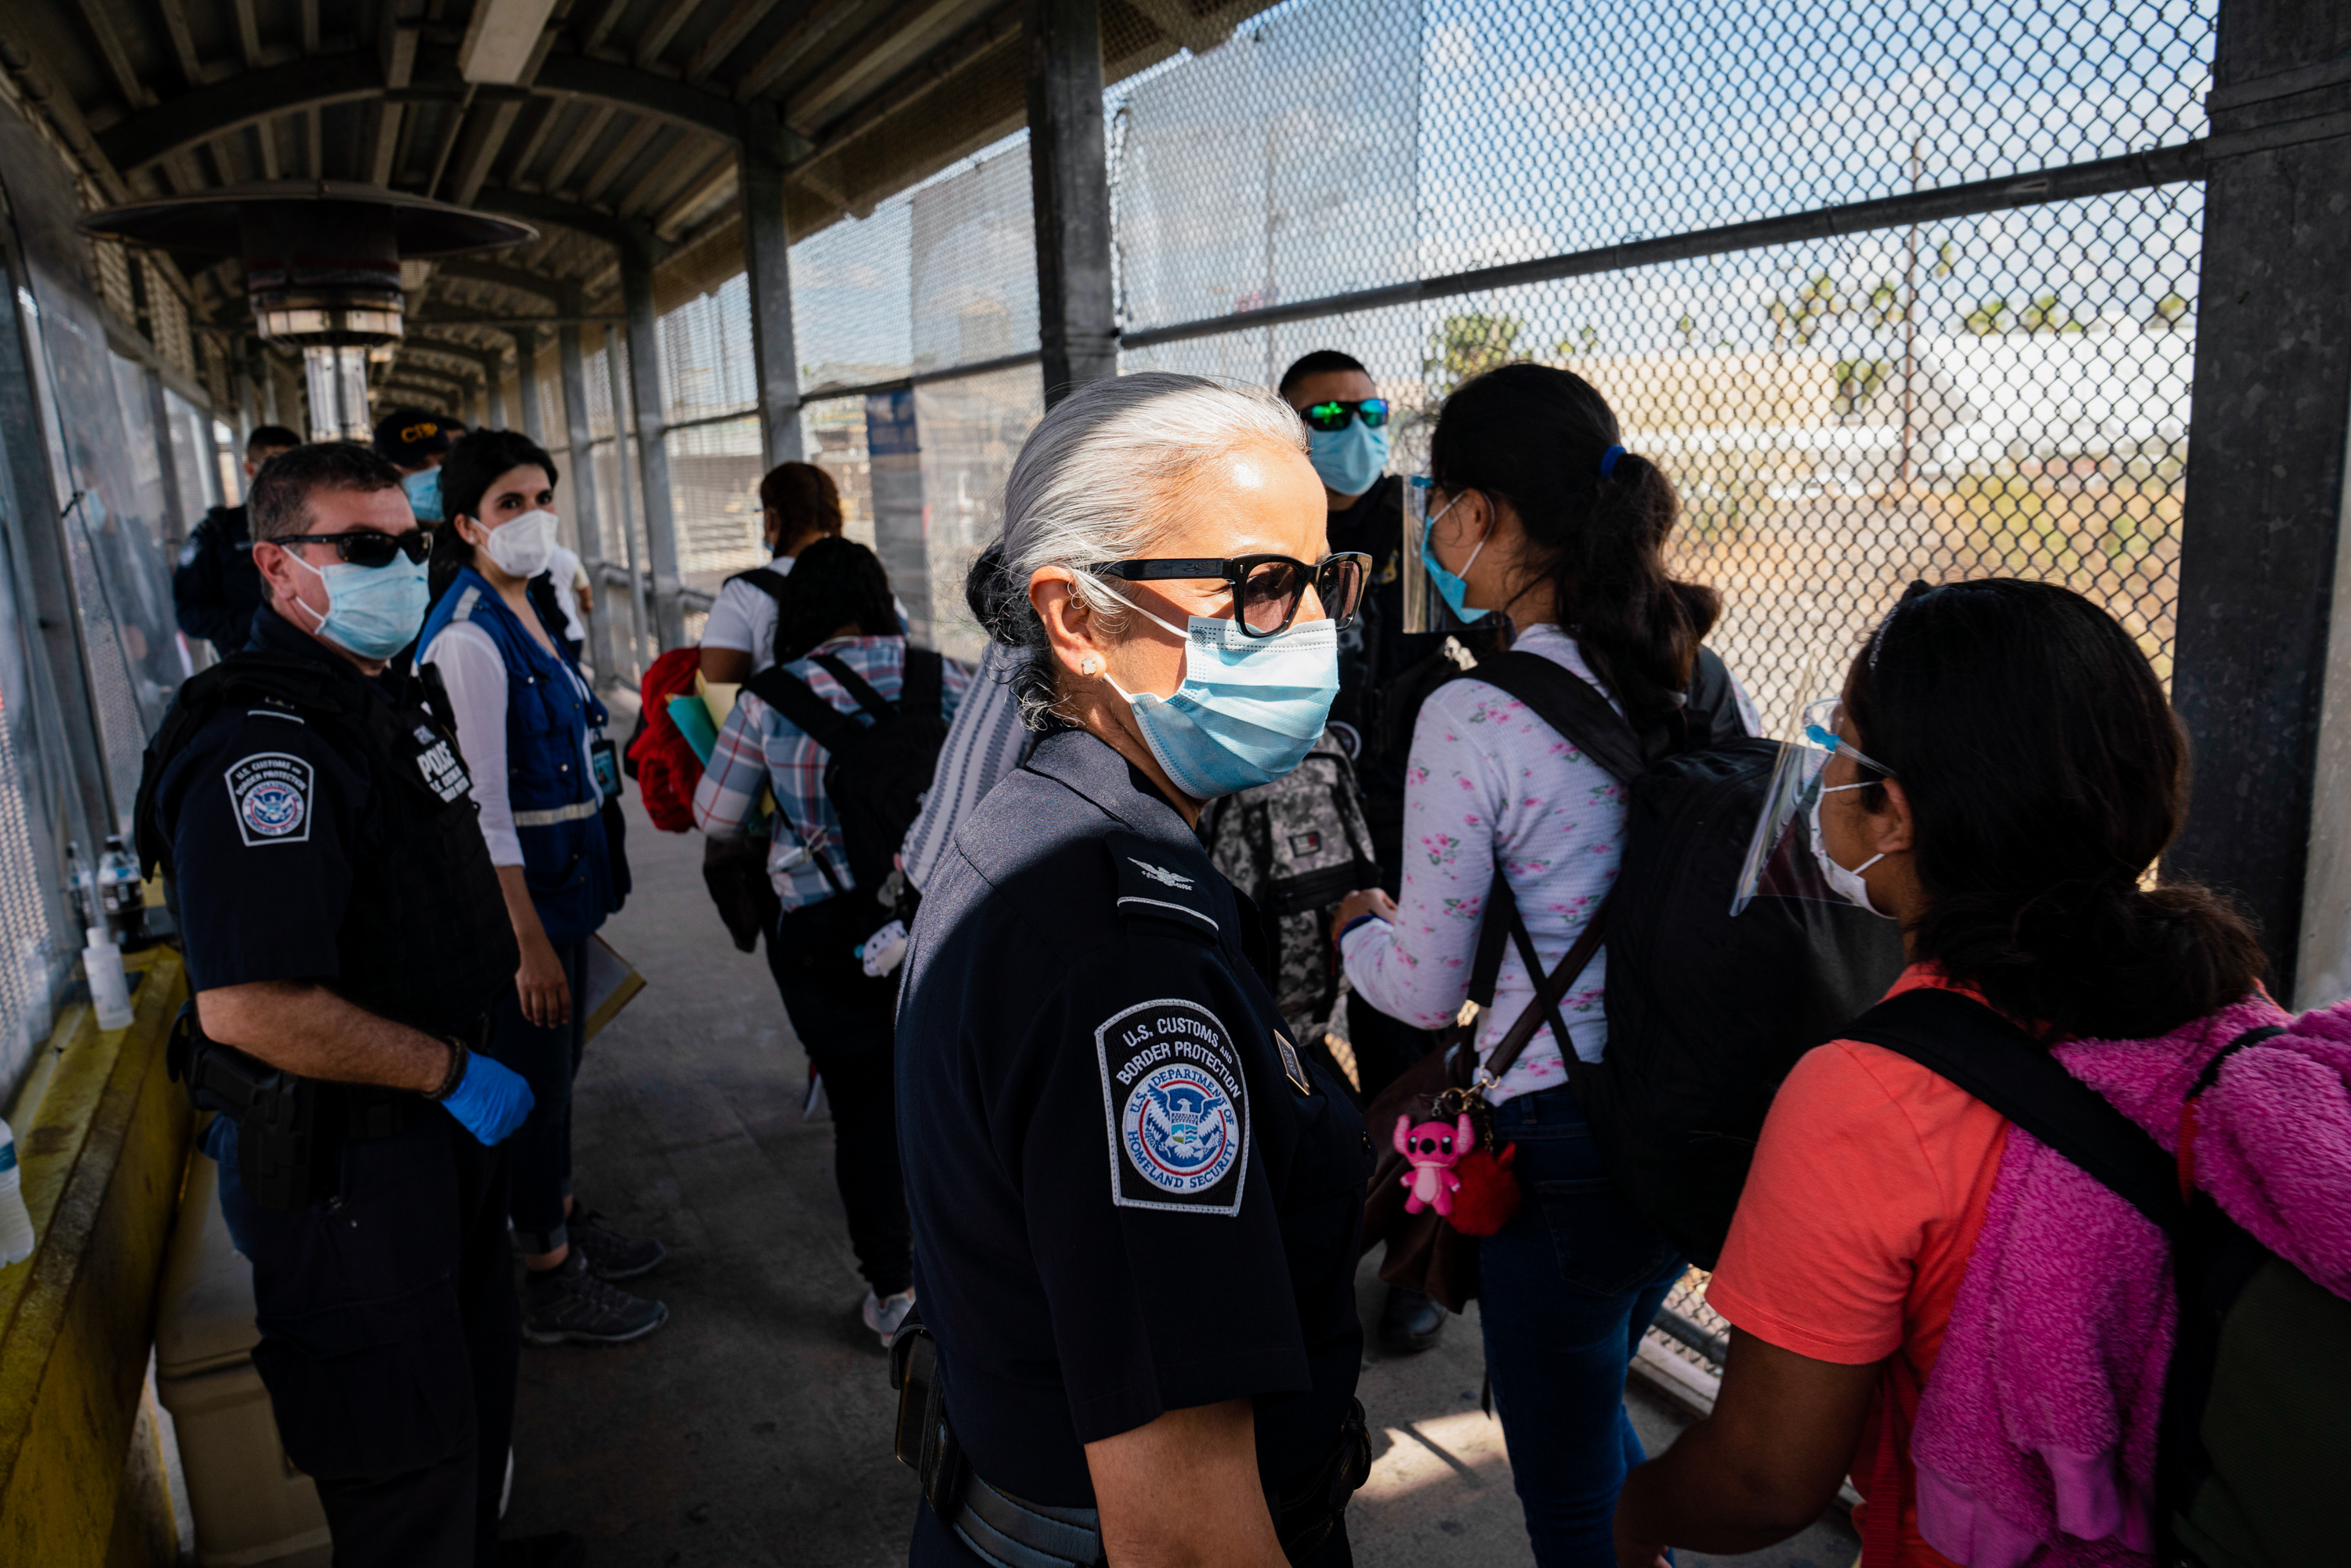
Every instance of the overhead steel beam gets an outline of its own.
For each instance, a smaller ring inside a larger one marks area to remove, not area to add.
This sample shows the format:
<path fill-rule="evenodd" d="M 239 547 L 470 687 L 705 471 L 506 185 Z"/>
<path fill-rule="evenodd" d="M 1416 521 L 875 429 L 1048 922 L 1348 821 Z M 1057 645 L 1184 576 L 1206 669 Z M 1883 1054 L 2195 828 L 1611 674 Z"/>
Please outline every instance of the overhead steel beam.
<path fill-rule="evenodd" d="M 256 70 L 173 96 L 98 133 L 96 141 L 117 169 L 131 174 L 179 151 L 194 146 L 226 132 L 312 106 L 364 99 L 381 95 L 386 86 L 380 62 L 371 53 L 355 51 Z"/>
<path fill-rule="evenodd" d="M 637 247 L 653 263 L 664 258 L 676 247 L 669 242 L 660 239 L 641 224 L 557 197 L 505 187 L 486 187 L 478 193 L 475 205 L 482 210 L 503 213 L 570 229 L 619 248 Z"/>
<path fill-rule="evenodd" d="M 701 82 L 773 10 L 779 0 L 739 0 L 700 45 L 685 68 L 686 80 Z"/>
<path fill-rule="evenodd" d="M 548 276 L 481 257 L 460 256 L 436 260 L 434 264 L 434 276 L 483 283 L 544 299 L 564 314 L 578 314 L 580 290 L 577 281 Z"/>
<path fill-rule="evenodd" d="M 636 68 L 574 56 L 548 55 L 529 88 L 468 84 L 456 75 L 453 52 L 415 48 L 407 81 L 391 81 L 379 51 L 358 50 L 256 69 L 172 97 L 131 115 L 96 135 L 95 142 L 112 166 L 127 175 L 229 131 L 310 107 L 377 99 L 390 105 L 448 99 L 518 105 L 531 98 L 578 98 L 609 104 L 733 144 L 745 139 L 747 120 L 733 99 Z M 806 154 L 810 145 L 769 117 L 752 117 L 752 136 L 768 140 L 767 152 L 784 162 Z"/>
<path fill-rule="evenodd" d="M 570 325 L 600 326 L 625 324 L 625 316 L 612 314 L 565 313 L 549 315 L 483 317 L 435 315 L 417 320 L 416 324 L 494 330 L 510 335 L 519 331 Z"/>
<path fill-rule="evenodd" d="M 1198 55 L 1221 45 L 1230 37 L 1235 23 L 1223 14 L 1203 18 L 1194 16 L 1186 0 L 1126 0 L 1129 4 L 1172 42 Z"/>
<path fill-rule="evenodd" d="M 733 99 L 649 71 L 577 55 L 549 56 L 533 84 L 536 91 L 554 96 L 574 96 L 614 103 L 684 128 L 733 142 L 745 139 L 746 122 Z M 768 122 L 753 121 L 750 134 L 776 137 L 767 152 L 786 162 L 808 151 L 805 143 Z"/>

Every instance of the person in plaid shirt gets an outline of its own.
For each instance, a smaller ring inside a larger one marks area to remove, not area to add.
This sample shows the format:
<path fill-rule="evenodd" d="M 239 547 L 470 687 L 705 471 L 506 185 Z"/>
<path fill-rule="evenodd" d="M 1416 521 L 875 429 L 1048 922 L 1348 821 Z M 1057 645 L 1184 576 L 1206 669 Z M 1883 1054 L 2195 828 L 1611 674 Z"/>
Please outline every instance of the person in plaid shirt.
<path fill-rule="evenodd" d="M 827 751 L 771 705 L 747 691 L 740 695 L 717 739 L 694 798 L 696 826 L 716 839 L 745 832 L 765 790 L 772 790 L 778 812 L 768 869 L 784 912 L 766 947 L 787 1013 L 825 1088 L 834 1124 L 837 1180 L 860 1266 L 870 1285 L 861 1314 L 886 1346 L 913 1304 L 911 1241 L 898 1158 L 892 1070 L 895 980 L 865 976 L 849 951 L 869 930 L 847 931 L 834 889 L 854 886 L 841 823 L 823 786 Z M 837 535 L 811 545 L 799 555 L 779 605 L 779 647 L 791 655 L 781 667 L 844 715 L 862 715 L 855 700 L 810 654 L 835 656 L 888 701 L 899 697 L 907 650 L 886 576 L 871 549 Z M 943 659 L 941 709 L 951 721 L 972 678 L 967 666 Z"/>

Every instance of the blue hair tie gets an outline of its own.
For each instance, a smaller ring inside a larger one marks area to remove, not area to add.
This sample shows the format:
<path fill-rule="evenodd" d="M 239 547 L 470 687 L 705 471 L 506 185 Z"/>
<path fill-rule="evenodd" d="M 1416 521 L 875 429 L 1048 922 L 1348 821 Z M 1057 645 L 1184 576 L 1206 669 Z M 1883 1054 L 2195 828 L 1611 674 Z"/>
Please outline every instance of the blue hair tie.
<path fill-rule="evenodd" d="M 1612 444 L 1605 449 L 1600 460 L 1599 474 L 1604 480 L 1611 476 L 1618 460 L 1626 453 L 1623 445 Z"/>

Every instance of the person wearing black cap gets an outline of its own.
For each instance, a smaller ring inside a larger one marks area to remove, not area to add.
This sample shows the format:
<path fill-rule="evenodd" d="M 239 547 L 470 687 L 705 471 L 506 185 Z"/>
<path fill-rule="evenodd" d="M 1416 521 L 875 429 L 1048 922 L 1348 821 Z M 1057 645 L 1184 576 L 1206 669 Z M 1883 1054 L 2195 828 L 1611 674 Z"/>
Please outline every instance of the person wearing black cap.
<path fill-rule="evenodd" d="M 455 438 L 464 429 L 442 415 L 413 407 L 393 409 L 373 427 L 373 449 L 401 472 L 402 486 L 419 525 L 429 528 L 443 520 L 438 470 Z"/>
<path fill-rule="evenodd" d="M 187 636 L 210 641 L 218 658 L 245 647 L 255 611 L 264 599 L 263 582 L 254 564 L 246 506 L 213 507 L 191 532 L 181 550 L 172 581 L 178 628 Z M 268 459 L 301 444 L 300 436 L 285 426 L 264 423 L 251 432 L 242 466 L 247 487 Z"/>

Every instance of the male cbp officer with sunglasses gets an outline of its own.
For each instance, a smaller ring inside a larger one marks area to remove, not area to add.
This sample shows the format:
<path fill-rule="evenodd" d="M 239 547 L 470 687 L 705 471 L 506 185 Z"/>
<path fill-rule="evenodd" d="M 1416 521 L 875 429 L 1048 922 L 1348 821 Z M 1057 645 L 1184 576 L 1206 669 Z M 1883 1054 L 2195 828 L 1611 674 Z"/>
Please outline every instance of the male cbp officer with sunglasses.
<path fill-rule="evenodd" d="M 475 1050 L 519 960 L 447 709 L 430 670 L 420 683 L 386 666 L 415 637 L 426 607 L 423 540 L 392 465 L 360 446 L 334 442 L 296 448 L 259 474 L 249 500 L 255 563 L 268 591 L 246 648 L 187 683 L 148 751 L 136 813 L 141 858 L 170 876 L 195 996 L 192 1036 L 173 1055 L 199 1108 L 220 1111 L 204 1141 L 220 1166 L 222 1212 L 239 1250 L 251 1260 L 260 1342 L 254 1351 L 288 1458 L 316 1480 L 340 1565 L 575 1563 L 584 1555 L 574 1536 L 499 1543 L 496 1525 L 515 1401 L 519 1324 L 507 1249 L 505 1138 L 525 1119 L 531 1094 L 518 1077 Z"/>
<path fill-rule="evenodd" d="M 1309 457 L 1326 488 L 1328 544 L 1332 551 L 1363 551 L 1372 559 L 1370 581 L 1357 628 L 1341 635 L 1340 692 L 1332 710 L 1332 727 L 1358 743 L 1354 763 L 1383 886 L 1394 896 L 1401 883 L 1405 769 L 1417 712 L 1427 693 L 1458 668 L 1443 653 L 1444 633 L 1404 635 L 1399 554 L 1402 541 L 1401 479 L 1384 473 L 1389 452 L 1389 407 L 1362 363 L 1339 350 L 1322 350 L 1304 355 L 1285 371 L 1278 392 L 1309 426 Z M 1435 1036 L 1382 1014 L 1349 995 L 1347 1023 L 1365 1102 L 1435 1045 Z M 1425 1295 L 1390 1289 L 1378 1332 L 1390 1351 L 1416 1352 L 1436 1343 L 1445 1323 L 1446 1312 Z"/>

